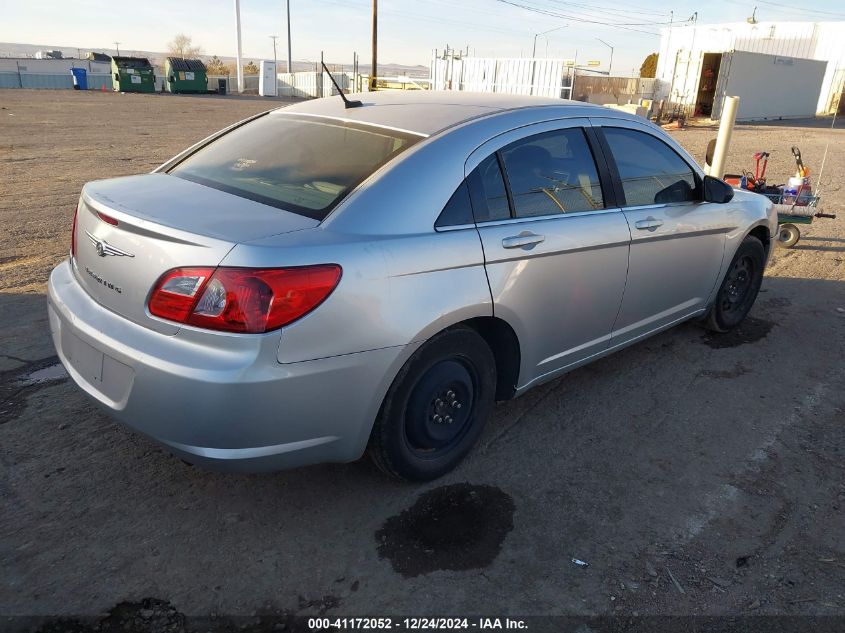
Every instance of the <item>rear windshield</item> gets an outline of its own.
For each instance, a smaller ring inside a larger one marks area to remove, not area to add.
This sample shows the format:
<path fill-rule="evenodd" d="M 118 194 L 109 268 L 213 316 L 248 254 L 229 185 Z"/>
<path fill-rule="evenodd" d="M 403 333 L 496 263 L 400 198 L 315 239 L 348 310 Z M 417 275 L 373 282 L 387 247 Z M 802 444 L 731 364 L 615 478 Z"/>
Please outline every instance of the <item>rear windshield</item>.
<path fill-rule="evenodd" d="M 322 221 L 334 207 L 356 186 L 389 160 L 423 138 L 413 134 L 331 119 L 271 113 L 233 130 L 186 158 L 168 172 L 172 175 Z"/>

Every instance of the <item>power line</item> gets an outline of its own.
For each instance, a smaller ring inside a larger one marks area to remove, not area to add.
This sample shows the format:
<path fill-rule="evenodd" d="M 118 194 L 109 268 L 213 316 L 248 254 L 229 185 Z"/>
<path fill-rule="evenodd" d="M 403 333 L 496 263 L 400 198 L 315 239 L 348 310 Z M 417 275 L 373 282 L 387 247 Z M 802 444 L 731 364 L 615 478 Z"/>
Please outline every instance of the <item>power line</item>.
<path fill-rule="evenodd" d="M 836 17 L 845 18 L 845 13 L 839 13 L 826 11 L 818 9 L 815 9 L 801 5 L 801 12 L 829 15 Z M 755 0 L 756 2 L 777 7 L 796 10 L 794 5 L 788 5 L 775 2 L 768 0 Z M 731 4 L 741 4 L 738 2 L 734 2 Z"/>
<path fill-rule="evenodd" d="M 508 0 L 497 0 L 497 1 L 514 6 L 547 15 L 588 23 L 613 26 L 651 26 L 668 25 L 670 21 L 662 22 L 656 22 L 652 21 L 644 22 L 607 22 L 600 20 L 591 19 L 587 17 L 580 17 L 576 15 L 567 14 L 554 11 L 540 7 L 526 5 Z"/>
<path fill-rule="evenodd" d="M 502 28 L 457 20 L 428 16 L 404 11 L 400 11 L 380 8 L 379 13 L 394 16 L 411 18 L 415 20 L 425 21 L 440 24 L 448 24 L 457 26 L 470 27 L 475 30 L 483 30 L 510 35 L 524 35 L 523 31 Z M 343 0 L 321 0 L 325 4 L 329 4 L 348 8 L 352 6 L 369 9 L 369 5 L 364 5 L 356 4 Z"/>
<path fill-rule="evenodd" d="M 511 0 L 495 0 L 498 2 L 543 15 L 590 24 L 594 24 L 616 28 L 631 31 L 644 33 L 649 35 L 658 36 L 659 34 L 652 31 L 648 31 L 631 27 L 640 26 L 658 26 L 664 24 L 668 25 L 670 22 L 662 23 L 651 22 L 639 23 L 619 23 L 594 20 L 553 11 L 519 3 Z"/>
<path fill-rule="evenodd" d="M 669 12 L 640 11 L 642 10 L 617 8 L 574 2 L 570 2 L 563 0 L 548 0 L 557 5 L 570 6 L 592 12 L 626 15 L 631 14 L 649 16 L 667 16 Z"/>

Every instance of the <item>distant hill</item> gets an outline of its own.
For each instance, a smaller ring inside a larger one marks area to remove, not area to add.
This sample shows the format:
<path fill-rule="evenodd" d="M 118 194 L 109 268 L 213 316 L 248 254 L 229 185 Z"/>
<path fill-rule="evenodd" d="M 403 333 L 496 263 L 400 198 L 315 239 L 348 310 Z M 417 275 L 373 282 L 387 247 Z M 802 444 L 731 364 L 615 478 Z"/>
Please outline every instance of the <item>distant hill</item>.
<path fill-rule="evenodd" d="M 37 51 L 46 50 L 60 50 L 65 57 L 83 57 L 90 51 L 112 55 L 116 55 L 116 49 L 89 47 L 73 47 L 57 45 L 16 43 L 0 42 L 0 57 L 32 57 Z M 384 76 L 407 75 L 411 77 L 427 77 L 429 73 L 429 67 L 422 65 L 410 66 L 392 63 L 379 64 L 378 75 Z M 154 65 L 161 66 L 168 53 L 142 50 L 128 49 L 121 47 L 120 54 L 125 55 L 147 57 Z M 312 71 L 319 69 L 319 61 L 301 60 L 293 60 L 293 72 Z M 352 62 L 333 62 L 325 61 L 331 70 L 352 71 Z M 234 69 L 235 65 L 235 57 L 219 56 L 222 61 Z M 366 74 L 369 70 L 369 63 L 359 62 L 359 71 Z M 244 65 L 251 61 L 258 63 L 262 58 L 255 58 L 245 57 L 241 60 Z M 285 67 L 285 60 L 279 59 L 278 64 L 282 71 Z M 212 55 L 199 55 L 205 61 L 211 59 Z"/>

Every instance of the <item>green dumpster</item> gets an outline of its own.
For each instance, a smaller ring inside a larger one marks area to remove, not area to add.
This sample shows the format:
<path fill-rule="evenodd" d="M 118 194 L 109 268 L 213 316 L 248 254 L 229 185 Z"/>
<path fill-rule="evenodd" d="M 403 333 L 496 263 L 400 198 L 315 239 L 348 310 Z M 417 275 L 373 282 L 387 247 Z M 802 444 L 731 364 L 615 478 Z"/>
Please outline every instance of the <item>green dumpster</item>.
<path fill-rule="evenodd" d="M 175 57 L 168 57 L 165 62 L 165 72 L 167 91 L 174 93 L 204 93 L 208 92 L 206 67 L 200 59 L 187 59 Z"/>
<path fill-rule="evenodd" d="M 120 56 L 114 56 L 112 62 L 113 90 L 123 92 L 155 92 L 155 78 L 154 69 L 147 58 Z"/>

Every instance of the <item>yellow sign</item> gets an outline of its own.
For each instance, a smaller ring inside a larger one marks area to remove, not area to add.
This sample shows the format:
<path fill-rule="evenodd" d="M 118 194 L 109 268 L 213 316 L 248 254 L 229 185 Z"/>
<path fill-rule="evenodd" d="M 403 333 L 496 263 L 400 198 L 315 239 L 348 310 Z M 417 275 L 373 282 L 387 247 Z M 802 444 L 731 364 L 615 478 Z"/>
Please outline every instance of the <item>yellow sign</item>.
<path fill-rule="evenodd" d="M 601 62 L 596 60 L 592 60 L 587 62 L 587 66 L 592 67 L 594 67 L 601 66 Z"/>

